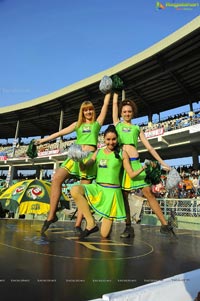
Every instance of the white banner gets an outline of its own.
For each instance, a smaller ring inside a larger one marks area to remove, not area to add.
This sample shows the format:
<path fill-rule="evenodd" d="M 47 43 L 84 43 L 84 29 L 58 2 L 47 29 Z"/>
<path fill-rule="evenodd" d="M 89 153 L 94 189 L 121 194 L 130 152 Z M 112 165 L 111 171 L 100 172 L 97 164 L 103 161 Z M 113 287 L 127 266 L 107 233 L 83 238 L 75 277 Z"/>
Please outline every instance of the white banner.
<path fill-rule="evenodd" d="M 146 138 L 150 138 L 162 135 L 164 134 L 164 128 L 159 128 L 157 129 L 151 130 L 149 131 L 145 131 L 144 134 L 146 137 Z"/>
<path fill-rule="evenodd" d="M 60 150 L 58 149 L 54 149 L 56 150 L 50 150 L 39 152 L 38 153 L 38 157 L 42 157 L 52 155 L 59 154 L 60 152 Z"/>
<path fill-rule="evenodd" d="M 5 156 L 0 156 L 0 161 L 8 160 L 6 159 L 9 157 Z"/>

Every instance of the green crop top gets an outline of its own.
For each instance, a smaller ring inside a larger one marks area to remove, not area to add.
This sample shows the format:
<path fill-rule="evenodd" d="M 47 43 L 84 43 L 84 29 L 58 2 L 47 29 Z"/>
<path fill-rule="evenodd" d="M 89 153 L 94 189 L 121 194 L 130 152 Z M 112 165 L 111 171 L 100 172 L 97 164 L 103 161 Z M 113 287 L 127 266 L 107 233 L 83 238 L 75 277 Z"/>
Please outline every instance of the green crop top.
<path fill-rule="evenodd" d="M 118 134 L 118 140 L 120 145 L 126 144 L 127 145 L 134 145 L 137 149 L 138 143 L 138 139 L 140 132 L 140 128 L 138 125 L 128 124 L 121 122 L 119 122 L 116 126 L 116 130 Z"/>
<path fill-rule="evenodd" d="M 96 159 L 97 173 L 96 182 L 99 183 L 103 183 L 121 185 L 120 177 L 121 173 L 122 163 L 122 154 L 120 151 L 120 157 L 119 159 L 115 158 L 115 156 L 114 152 L 107 154 L 104 153 L 104 149 L 99 149 Z"/>
<path fill-rule="evenodd" d="M 96 120 L 95 122 L 91 123 L 84 123 L 78 128 L 76 128 L 76 132 L 77 136 L 76 144 L 85 145 L 92 145 L 97 146 L 98 141 L 98 137 L 101 126 L 100 125 Z"/>

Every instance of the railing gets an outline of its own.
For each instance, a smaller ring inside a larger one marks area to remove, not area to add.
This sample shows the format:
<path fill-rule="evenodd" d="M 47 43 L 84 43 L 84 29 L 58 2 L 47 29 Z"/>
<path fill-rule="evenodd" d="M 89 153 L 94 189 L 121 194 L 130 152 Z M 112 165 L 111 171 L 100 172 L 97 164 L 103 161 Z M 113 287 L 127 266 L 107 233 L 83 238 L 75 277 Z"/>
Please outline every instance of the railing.
<path fill-rule="evenodd" d="M 165 215 L 170 215 L 172 211 L 173 213 L 177 216 L 186 216 L 195 217 L 200 216 L 200 198 L 186 199 L 181 199 L 165 198 L 157 199 L 164 214 Z M 143 214 L 153 214 L 153 213 L 147 201 L 144 201 L 142 209 Z"/>
<path fill-rule="evenodd" d="M 157 199 L 164 214 L 167 221 L 171 223 L 175 228 L 199 231 L 200 229 L 200 198 L 188 199 L 178 199 L 164 198 L 162 199 Z M 157 217 L 153 212 L 150 207 L 146 199 L 141 206 L 140 210 L 136 211 L 132 210 L 131 215 L 132 213 L 132 219 L 133 223 L 139 223 L 147 225 L 160 225 L 160 222 Z"/>

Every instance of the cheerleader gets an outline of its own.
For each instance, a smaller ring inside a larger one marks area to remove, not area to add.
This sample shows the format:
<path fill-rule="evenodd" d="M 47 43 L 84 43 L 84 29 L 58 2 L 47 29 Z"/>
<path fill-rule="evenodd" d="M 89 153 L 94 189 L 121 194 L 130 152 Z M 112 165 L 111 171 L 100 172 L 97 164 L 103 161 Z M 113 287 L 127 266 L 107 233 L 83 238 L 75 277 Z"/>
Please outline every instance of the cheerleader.
<path fill-rule="evenodd" d="M 67 127 L 47 137 L 40 139 L 35 142 L 37 146 L 38 145 L 68 134 L 75 132 L 77 136 L 76 143 L 81 146 L 82 151 L 89 153 L 89 158 L 92 156 L 93 152 L 97 149 L 98 137 L 101 127 L 105 119 L 108 108 L 111 95 L 110 93 L 106 93 L 103 104 L 100 114 L 96 119 L 95 109 L 91 101 L 84 101 L 81 106 L 79 113 L 78 120 Z M 89 168 L 86 173 L 85 171 L 80 171 L 78 162 L 68 157 L 62 164 L 53 177 L 51 190 L 50 203 L 50 210 L 47 218 L 44 222 L 41 232 L 42 234 L 48 229 L 51 224 L 56 222 L 58 219 L 56 215 L 57 207 L 61 194 L 62 184 L 65 180 L 76 177 L 76 178 L 81 180 L 81 183 L 90 183 L 95 178 L 96 172 L 93 168 Z M 81 232 L 80 224 L 82 219 L 82 214 L 79 210 L 78 217 L 76 222 L 75 229 L 79 232 Z"/>
<path fill-rule="evenodd" d="M 137 106 L 133 101 L 129 100 L 123 100 L 120 105 L 120 107 L 118 110 L 118 93 L 113 93 L 113 122 L 116 128 L 119 137 L 119 141 L 120 145 L 124 151 L 126 151 L 130 159 L 130 163 L 134 171 L 140 170 L 142 165 L 140 164 L 139 154 L 137 150 L 138 142 L 138 137 L 150 153 L 159 163 L 163 169 L 167 170 L 171 169 L 161 158 L 154 148 L 150 144 L 146 138 L 142 129 L 137 125 L 132 124 L 132 118 L 136 115 L 137 111 Z M 142 189 L 143 194 L 149 203 L 151 208 L 157 216 L 161 223 L 160 233 L 169 235 L 173 233 L 174 235 L 173 229 L 167 222 L 157 201 L 155 197 L 151 191 L 151 184 L 146 181 L 147 176 L 145 171 L 144 171 L 134 178 L 132 180 L 125 169 L 123 176 L 122 182 L 122 186 L 126 211 L 127 218 L 126 219 L 126 226 L 124 232 L 119 236 L 125 238 L 130 237 L 133 232 L 133 228 L 131 226 L 131 222 L 130 209 L 128 201 L 128 194 L 132 191 L 138 189 Z M 118 112 L 121 117 L 123 121 L 119 121 Z"/>
<path fill-rule="evenodd" d="M 80 237 L 83 238 L 99 230 L 99 229 L 91 213 L 91 210 L 102 217 L 101 232 L 101 236 L 105 238 L 109 235 L 113 221 L 114 220 L 126 220 L 126 214 L 121 187 L 121 177 L 122 167 L 126 170 L 130 177 L 132 178 L 140 174 L 147 166 L 143 166 L 135 172 L 132 169 L 129 162 L 129 158 L 126 152 L 121 150 L 118 145 L 118 136 L 114 126 L 110 125 L 106 130 L 104 134 L 104 140 L 106 147 L 98 150 L 94 153 L 90 160 L 85 163 L 80 162 L 80 167 L 82 170 L 86 170 L 95 164 L 97 172 L 96 182 L 91 184 L 84 184 L 73 186 L 71 190 L 71 194 L 78 207 L 83 214 L 86 220 L 86 229 L 81 233 Z"/>

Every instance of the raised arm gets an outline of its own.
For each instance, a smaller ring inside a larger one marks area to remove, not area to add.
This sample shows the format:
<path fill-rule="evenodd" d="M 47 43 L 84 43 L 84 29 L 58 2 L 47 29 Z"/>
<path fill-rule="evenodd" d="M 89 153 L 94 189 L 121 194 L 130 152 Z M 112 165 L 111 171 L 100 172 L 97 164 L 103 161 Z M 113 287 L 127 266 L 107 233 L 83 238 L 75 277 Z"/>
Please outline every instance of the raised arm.
<path fill-rule="evenodd" d="M 139 136 L 141 141 L 145 147 L 156 160 L 161 164 L 162 168 L 166 170 L 170 170 L 172 168 L 167 164 L 165 163 L 157 152 L 151 145 L 145 136 L 143 131 L 141 128 L 140 134 Z"/>
<path fill-rule="evenodd" d="M 114 91 L 113 98 L 113 105 L 112 112 L 113 124 L 115 125 L 119 122 L 118 111 L 118 93 L 115 93 Z"/>
<path fill-rule="evenodd" d="M 129 157 L 126 151 L 123 151 L 123 166 L 126 171 L 131 179 L 132 179 L 137 176 L 144 170 L 146 169 L 146 165 L 145 165 L 138 170 L 136 171 L 133 170 L 130 164 Z"/>
<path fill-rule="evenodd" d="M 101 111 L 98 117 L 97 116 L 97 120 L 101 126 L 102 125 L 103 125 L 108 109 L 109 104 L 111 96 L 111 93 L 107 93 L 104 98 L 104 102 L 102 107 L 101 110 Z"/>
<path fill-rule="evenodd" d="M 61 130 L 46 137 L 41 139 L 36 140 L 35 143 L 37 145 L 48 142 L 49 141 L 53 140 L 57 138 L 71 133 L 75 130 L 76 124 L 76 122 L 73 123 L 67 127 Z"/>

